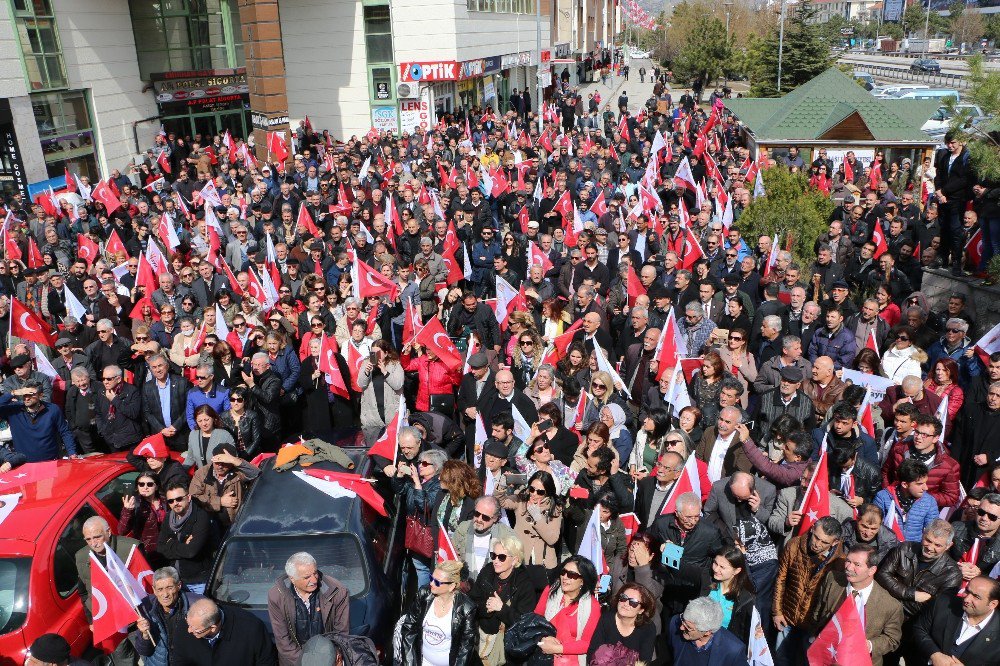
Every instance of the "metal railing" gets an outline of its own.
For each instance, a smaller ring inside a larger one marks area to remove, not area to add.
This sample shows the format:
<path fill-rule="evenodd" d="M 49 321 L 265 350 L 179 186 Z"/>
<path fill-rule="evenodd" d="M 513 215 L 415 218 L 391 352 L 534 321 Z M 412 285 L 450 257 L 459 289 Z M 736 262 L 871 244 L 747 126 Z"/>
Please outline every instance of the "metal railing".
<path fill-rule="evenodd" d="M 912 72 L 909 67 L 872 64 L 853 64 L 854 70 L 863 71 L 882 78 L 926 84 L 938 88 L 952 88 L 958 90 L 963 90 L 968 88 L 970 84 L 966 79 L 964 74 L 927 72 Z"/>

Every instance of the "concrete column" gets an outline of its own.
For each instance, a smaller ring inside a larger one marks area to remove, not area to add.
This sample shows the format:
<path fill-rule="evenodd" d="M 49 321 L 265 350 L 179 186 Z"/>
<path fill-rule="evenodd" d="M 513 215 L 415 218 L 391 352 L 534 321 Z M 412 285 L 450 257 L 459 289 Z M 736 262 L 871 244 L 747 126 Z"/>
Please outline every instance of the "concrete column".
<path fill-rule="evenodd" d="M 238 0 L 250 97 L 256 158 L 263 160 L 275 158 L 268 154 L 266 132 L 285 131 L 289 154 L 293 154 L 288 116 L 288 104 L 285 80 L 285 69 L 277 0 Z"/>

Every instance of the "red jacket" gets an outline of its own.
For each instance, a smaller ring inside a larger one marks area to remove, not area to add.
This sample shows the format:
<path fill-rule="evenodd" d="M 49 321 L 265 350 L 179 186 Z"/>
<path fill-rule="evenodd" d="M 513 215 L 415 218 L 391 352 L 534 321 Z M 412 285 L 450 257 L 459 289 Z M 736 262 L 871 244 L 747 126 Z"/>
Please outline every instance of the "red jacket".
<path fill-rule="evenodd" d="M 415 406 L 417 411 L 430 411 L 430 395 L 436 395 L 447 394 L 454 395 L 455 389 L 461 381 L 461 376 L 456 372 L 452 371 L 439 359 L 432 361 L 426 354 L 415 357 L 405 354 L 401 356 L 401 364 L 405 370 L 419 372 L 419 386 Z"/>
<path fill-rule="evenodd" d="M 957 505 L 959 501 L 959 488 L 960 470 L 958 462 L 950 456 L 941 443 L 938 443 L 938 450 L 928 474 L 928 491 L 937 502 L 939 508 L 951 507 Z M 887 488 L 898 481 L 897 471 L 903 460 L 907 457 L 908 445 L 905 441 L 899 441 L 891 449 L 882 470 L 882 485 Z"/>

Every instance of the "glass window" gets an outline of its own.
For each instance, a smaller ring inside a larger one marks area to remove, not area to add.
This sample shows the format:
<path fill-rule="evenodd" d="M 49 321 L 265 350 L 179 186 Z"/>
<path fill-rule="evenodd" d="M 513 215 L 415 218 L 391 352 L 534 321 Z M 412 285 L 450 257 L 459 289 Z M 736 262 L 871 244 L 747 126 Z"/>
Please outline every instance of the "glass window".
<path fill-rule="evenodd" d="M 164 0 L 158 3 L 151 3 L 146 0 L 129 0 L 130 9 L 141 77 L 148 79 L 152 73 L 198 69 L 225 69 L 243 66 L 246 62 L 242 50 L 242 37 L 237 0 Z"/>
<path fill-rule="evenodd" d="M 369 63 L 394 63 L 389 7 L 385 6 L 364 7 L 364 20 L 366 43 L 367 59 Z"/>
<path fill-rule="evenodd" d="M 20 628 L 26 618 L 28 602 L 28 584 L 30 572 L 30 558 L 6 558 L 0 560 L 0 635 L 8 634 Z"/>
<path fill-rule="evenodd" d="M 57 543 L 54 555 L 53 572 L 56 589 L 63 598 L 67 598 L 78 589 L 79 578 L 75 561 L 75 554 L 86 545 L 82 532 L 84 522 L 97 513 L 89 504 L 85 504 L 76 514 L 64 530 Z"/>
<path fill-rule="evenodd" d="M 54 18 L 48 17 L 34 17 L 26 16 L 18 18 L 16 25 L 29 83 L 33 90 L 39 90 L 65 87 L 66 83 L 65 71 Z"/>
<path fill-rule="evenodd" d="M 135 482 L 139 474 L 138 470 L 132 470 L 120 475 L 96 492 L 96 496 L 113 516 L 120 516 L 123 508 L 123 498 L 127 495 L 134 495 L 136 491 L 136 487 Z"/>

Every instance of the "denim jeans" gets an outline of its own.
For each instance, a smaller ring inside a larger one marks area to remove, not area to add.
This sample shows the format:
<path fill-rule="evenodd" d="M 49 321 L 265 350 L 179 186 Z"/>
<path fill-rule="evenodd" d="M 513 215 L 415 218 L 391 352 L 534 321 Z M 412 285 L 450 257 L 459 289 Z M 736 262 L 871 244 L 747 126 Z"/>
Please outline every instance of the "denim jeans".
<path fill-rule="evenodd" d="M 790 626 L 778 633 L 774 658 L 775 666 L 806 666 L 806 651 L 808 647 L 808 636 L 806 632 L 796 627 Z"/>

